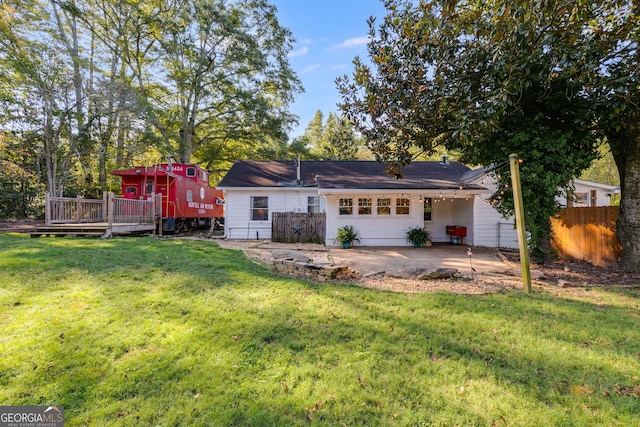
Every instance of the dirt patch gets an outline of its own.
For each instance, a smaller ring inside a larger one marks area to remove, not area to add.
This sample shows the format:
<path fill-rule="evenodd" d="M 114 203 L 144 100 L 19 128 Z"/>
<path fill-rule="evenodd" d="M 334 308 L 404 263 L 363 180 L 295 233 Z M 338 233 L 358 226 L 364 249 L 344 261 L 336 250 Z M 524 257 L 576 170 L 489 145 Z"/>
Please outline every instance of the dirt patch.
<path fill-rule="evenodd" d="M 543 265 L 539 264 L 532 264 L 531 268 L 542 272 L 543 276 L 539 281 L 547 284 L 556 285 L 560 284 L 566 287 L 593 287 L 622 286 L 640 286 L 640 274 L 625 272 L 616 267 L 606 268 L 593 265 L 585 261 L 569 260 L 557 260 L 552 263 Z M 507 261 L 517 265 L 520 261 L 518 253 L 506 253 L 502 252 Z"/>
<path fill-rule="evenodd" d="M 522 289 L 522 282 L 520 276 L 503 273 L 510 268 L 517 268 L 520 262 L 518 253 L 501 252 L 500 256 L 503 260 L 505 269 L 501 272 L 473 276 L 460 274 L 450 279 L 434 280 L 421 280 L 409 277 L 398 277 L 391 274 L 369 274 L 354 279 L 348 282 L 364 287 L 397 292 L 448 292 L 460 294 L 481 294 L 501 292 L 511 289 Z M 531 269 L 540 271 L 543 276 L 534 282 L 534 286 L 556 289 L 568 289 L 582 287 L 632 286 L 640 286 L 640 274 L 628 274 L 616 268 L 604 268 L 580 261 L 558 260 L 550 265 L 531 264 Z M 289 249 L 301 252 L 312 260 L 324 262 L 332 257 L 332 249 L 322 245 L 300 244 L 285 244 L 270 242 L 256 242 L 220 240 L 217 242 L 224 248 L 243 250 L 246 256 L 270 266 L 273 260 L 272 253 L 273 249 Z"/>
<path fill-rule="evenodd" d="M 469 278 L 459 275 L 450 279 L 424 280 L 408 277 L 400 277 L 385 273 L 370 273 L 362 276 L 340 281 L 360 286 L 387 291 L 412 293 L 423 292 L 447 292 L 461 294 L 482 294 L 500 292 L 522 285 L 518 278 L 498 275 Z M 267 267 L 273 263 L 273 250 L 287 249 L 299 252 L 314 261 L 322 263 L 329 261 L 340 260 L 336 253 L 345 253 L 340 250 L 334 250 L 323 245 L 309 244 L 286 244 L 267 241 L 247 241 L 217 240 L 221 247 L 228 249 L 242 250 L 248 258 L 253 259 Z M 418 272 L 422 270 L 416 267 L 414 271 Z M 358 268 L 357 263 L 354 268 Z"/>

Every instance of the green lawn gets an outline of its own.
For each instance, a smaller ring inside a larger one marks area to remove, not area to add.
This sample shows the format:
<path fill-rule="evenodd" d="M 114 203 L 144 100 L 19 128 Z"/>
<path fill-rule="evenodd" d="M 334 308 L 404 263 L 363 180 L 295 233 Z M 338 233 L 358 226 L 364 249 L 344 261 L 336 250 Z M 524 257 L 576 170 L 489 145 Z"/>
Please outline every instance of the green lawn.
<path fill-rule="evenodd" d="M 539 290 L 528 296 L 520 291 L 480 296 L 441 294 L 397 294 L 338 284 L 319 284 L 279 277 L 245 258 L 241 252 L 220 249 L 214 242 L 147 238 L 80 239 L 74 238 L 39 238 L 0 234 L 0 405 L 64 405 L 66 425 L 127 426 L 293 425 L 592 426 L 637 425 L 640 418 L 640 289 L 593 289 L 561 298 Z"/>

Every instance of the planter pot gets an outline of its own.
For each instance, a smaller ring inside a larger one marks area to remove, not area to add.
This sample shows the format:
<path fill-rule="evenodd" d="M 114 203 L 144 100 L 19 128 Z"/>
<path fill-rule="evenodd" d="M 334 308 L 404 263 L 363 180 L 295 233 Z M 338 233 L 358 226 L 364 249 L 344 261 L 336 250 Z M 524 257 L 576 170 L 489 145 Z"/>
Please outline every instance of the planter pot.
<path fill-rule="evenodd" d="M 343 242 L 342 245 L 343 249 L 349 249 L 351 247 L 351 243 L 349 242 Z"/>
<path fill-rule="evenodd" d="M 416 248 L 422 247 L 421 246 L 419 243 L 415 242 L 414 244 L 413 242 L 413 247 Z"/>

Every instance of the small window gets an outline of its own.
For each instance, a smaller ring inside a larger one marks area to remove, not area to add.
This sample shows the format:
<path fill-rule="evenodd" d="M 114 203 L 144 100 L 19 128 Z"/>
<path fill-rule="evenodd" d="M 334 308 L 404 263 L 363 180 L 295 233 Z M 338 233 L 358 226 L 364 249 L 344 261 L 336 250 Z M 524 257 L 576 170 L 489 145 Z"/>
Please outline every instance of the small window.
<path fill-rule="evenodd" d="M 320 212 L 320 198 L 316 196 L 309 196 L 307 204 L 308 204 L 307 208 L 307 212 L 310 213 L 316 213 Z"/>
<path fill-rule="evenodd" d="M 396 215 L 409 215 L 410 211 L 410 199 L 408 198 L 397 198 L 396 201 Z"/>
<path fill-rule="evenodd" d="M 155 191 L 154 188 L 154 182 L 152 178 L 147 178 L 146 185 L 145 193 L 148 197 L 149 196 Z"/>
<path fill-rule="evenodd" d="M 371 215 L 372 213 L 372 199 L 370 198 L 359 198 L 358 201 L 358 214 L 361 215 Z"/>
<path fill-rule="evenodd" d="M 193 201 L 192 190 L 186 190 L 186 200 L 187 202 L 191 202 Z"/>
<path fill-rule="evenodd" d="M 197 169 L 194 167 L 188 167 L 186 170 L 186 176 L 189 177 L 193 177 L 197 176 Z"/>
<path fill-rule="evenodd" d="M 425 198 L 423 202 L 423 220 L 426 221 L 432 221 L 432 199 L 430 198 Z"/>
<path fill-rule="evenodd" d="M 138 197 L 137 196 L 137 186 L 127 186 L 125 190 L 125 195 L 127 195 L 127 197 L 134 198 Z"/>
<path fill-rule="evenodd" d="M 268 209 L 268 197 L 258 196 L 251 196 L 251 220 L 256 221 L 267 221 L 269 212 Z"/>
<path fill-rule="evenodd" d="M 576 206 L 585 207 L 589 206 L 589 202 L 588 193 L 586 192 L 583 192 L 579 193 L 575 193 L 574 196 L 574 205 Z"/>
<path fill-rule="evenodd" d="M 353 199 L 351 198 L 340 198 L 339 201 L 339 215 L 352 215 L 353 213 Z"/>
<path fill-rule="evenodd" d="M 378 198 L 377 201 L 377 214 L 380 215 L 390 215 L 391 213 L 391 199 L 389 198 Z"/>

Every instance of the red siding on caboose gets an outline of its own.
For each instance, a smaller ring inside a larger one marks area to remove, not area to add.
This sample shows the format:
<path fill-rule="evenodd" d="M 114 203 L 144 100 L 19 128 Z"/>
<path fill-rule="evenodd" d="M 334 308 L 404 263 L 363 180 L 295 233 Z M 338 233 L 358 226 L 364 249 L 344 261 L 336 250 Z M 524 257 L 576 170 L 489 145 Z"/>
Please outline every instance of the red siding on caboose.
<path fill-rule="evenodd" d="M 195 165 L 181 164 L 162 164 L 149 167 L 139 166 L 132 169 L 112 171 L 113 175 L 122 177 L 121 191 L 124 197 L 135 198 L 149 198 L 153 193 L 162 195 L 162 217 L 167 218 L 182 218 L 207 219 L 220 218 L 224 216 L 222 203 L 223 193 L 209 185 L 207 171 Z"/>

